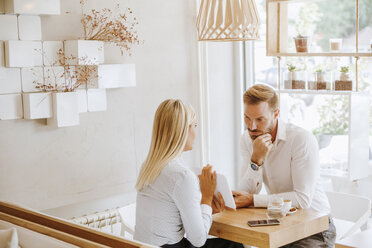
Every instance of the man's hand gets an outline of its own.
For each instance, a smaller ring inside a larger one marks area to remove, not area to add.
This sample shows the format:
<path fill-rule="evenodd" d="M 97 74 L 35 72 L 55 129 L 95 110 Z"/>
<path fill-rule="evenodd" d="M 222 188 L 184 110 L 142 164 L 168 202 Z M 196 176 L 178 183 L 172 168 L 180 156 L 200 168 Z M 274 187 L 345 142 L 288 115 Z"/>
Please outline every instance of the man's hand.
<path fill-rule="evenodd" d="M 224 211 L 225 209 L 225 203 L 223 198 L 220 192 L 218 192 L 218 197 L 214 196 L 213 195 L 212 208 L 212 214 L 218 213 Z"/>
<path fill-rule="evenodd" d="M 271 139 L 272 138 L 270 134 L 267 133 L 256 138 L 253 142 L 253 153 L 251 157 L 251 161 L 257 163 L 258 165 L 262 165 L 265 158 L 267 154 L 271 149 L 273 145 Z"/>
<path fill-rule="evenodd" d="M 253 195 L 243 191 L 232 191 L 233 197 L 234 195 L 234 200 L 237 208 L 241 208 L 246 207 L 253 205 Z"/>

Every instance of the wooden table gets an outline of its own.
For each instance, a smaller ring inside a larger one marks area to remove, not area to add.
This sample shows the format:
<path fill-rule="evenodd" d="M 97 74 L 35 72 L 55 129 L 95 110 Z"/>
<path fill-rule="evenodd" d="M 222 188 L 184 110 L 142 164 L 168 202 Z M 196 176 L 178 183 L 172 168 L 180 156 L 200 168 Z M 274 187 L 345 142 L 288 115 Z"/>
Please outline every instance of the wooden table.
<path fill-rule="evenodd" d="M 299 210 L 290 216 L 287 216 L 280 219 L 281 224 L 276 226 L 249 227 L 247 223 L 248 220 L 254 220 L 267 219 L 266 213 L 266 209 L 252 208 L 245 208 L 235 211 L 229 210 L 213 215 L 213 222 L 209 234 L 215 236 L 245 244 L 260 247 L 279 247 L 318 233 L 328 229 L 329 225 L 328 215 L 319 213 L 311 210 Z"/>

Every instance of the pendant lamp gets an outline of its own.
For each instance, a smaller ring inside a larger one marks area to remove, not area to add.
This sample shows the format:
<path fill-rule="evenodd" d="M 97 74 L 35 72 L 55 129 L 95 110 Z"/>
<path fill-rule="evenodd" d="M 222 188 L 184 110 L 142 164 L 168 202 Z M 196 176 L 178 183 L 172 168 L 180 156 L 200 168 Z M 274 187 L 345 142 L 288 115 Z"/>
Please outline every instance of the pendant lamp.
<path fill-rule="evenodd" d="M 201 4 L 197 20 L 198 41 L 238 41 L 255 40 L 259 38 L 259 28 L 260 22 L 257 9 L 254 0 L 201 0 Z"/>

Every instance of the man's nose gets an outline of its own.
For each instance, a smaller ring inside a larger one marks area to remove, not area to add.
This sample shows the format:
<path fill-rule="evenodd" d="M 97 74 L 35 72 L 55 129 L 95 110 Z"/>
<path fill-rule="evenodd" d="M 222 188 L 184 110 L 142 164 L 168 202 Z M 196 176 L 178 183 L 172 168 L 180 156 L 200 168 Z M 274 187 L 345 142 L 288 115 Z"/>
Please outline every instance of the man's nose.
<path fill-rule="evenodd" d="M 255 130 L 257 126 L 256 125 L 255 121 L 250 121 L 249 123 L 249 127 L 247 127 L 251 130 Z"/>

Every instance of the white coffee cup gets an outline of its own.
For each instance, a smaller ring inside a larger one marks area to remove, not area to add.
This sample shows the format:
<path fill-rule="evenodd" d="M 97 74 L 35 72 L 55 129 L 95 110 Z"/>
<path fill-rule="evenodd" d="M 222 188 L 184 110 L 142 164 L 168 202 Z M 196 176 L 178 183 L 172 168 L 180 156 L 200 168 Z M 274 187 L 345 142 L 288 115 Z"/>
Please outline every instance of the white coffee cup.
<path fill-rule="evenodd" d="M 291 208 L 292 207 L 292 203 L 291 200 L 287 199 L 285 199 L 283 200 L 284 204 L 283 207 L 283 211 L 285 214 L 288 213 L 288 212 Z"/>

